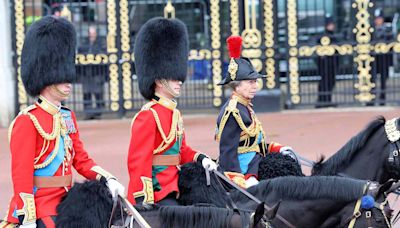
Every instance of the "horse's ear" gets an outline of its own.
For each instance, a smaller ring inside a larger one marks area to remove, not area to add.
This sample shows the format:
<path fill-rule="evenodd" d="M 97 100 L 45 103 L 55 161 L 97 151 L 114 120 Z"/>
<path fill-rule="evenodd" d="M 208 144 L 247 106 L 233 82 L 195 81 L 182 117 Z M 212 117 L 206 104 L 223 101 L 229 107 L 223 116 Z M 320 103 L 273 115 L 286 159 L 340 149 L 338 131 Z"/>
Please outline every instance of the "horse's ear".
<path fill-rule="evenodd" d="M 253 221 L 254 226 L 256 226 L 260 221 L 263 217 L 264 215 L 265 207 L 264 203 L 260 203 L 257 207 L 254 214 Z"/>
<path fill-rule="evenodd" d="M 269 220 L 270 220 L 274 219 L 276 215 L 280 205 L 281 201 L 281 199 L 279 202 L 275 204 L 272 208 L 265 213 L 265 214 Z"/>
<path fill-rule="evenodd" d="M 392 190 L 393 183 L 396 181 L 393 179 L 389 179 L 389 180 L 380 186 L 378 191 L 378 195 L 383 193 L 386 192 L 388 192 L 391 188 Z"/>
<path fill-rule="evenodd" d="M 400 192 L 400 181 L 398 182 L 397 182 L 392 185 L 389 190 L 385 191 L 385 193 L 386 195 L 390 193 L 394 193 L 399 194 Z"/>

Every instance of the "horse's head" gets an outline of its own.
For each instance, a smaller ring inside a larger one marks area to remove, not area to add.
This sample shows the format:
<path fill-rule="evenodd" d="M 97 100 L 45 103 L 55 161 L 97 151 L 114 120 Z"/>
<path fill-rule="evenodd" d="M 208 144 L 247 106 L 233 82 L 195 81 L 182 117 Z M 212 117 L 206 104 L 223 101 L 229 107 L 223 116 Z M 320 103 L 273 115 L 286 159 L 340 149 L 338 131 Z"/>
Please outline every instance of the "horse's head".
<path fill-rule="evenodd" d="M 266 203 L 262 203 L 258 205 L 255 211 L 251 214 L 249 227 L 268 227 L 270 226 L 270 222 L 275 218 L 280 205 L 280 201 L 271 208 L 267 210 L 266 211 L 265 204 Z"/>
<path fill-rule="evenodd" d="M 339 222 L 334 226 L 346 227 L 353 224 L 353 227 L 358 227 L 362 228 L 366 227 L 389 228 L 391 227 L 391 221 L 392 211 L 389 206 L 387 201 L 386 196 L 390 190 L 388 191 L 393 184 L 393 180 L 391 180 L 381 185 L 375 182 L 370 182 L 367 184 L 365 193 L 362 198 L 358 199 L 356 203 L 351 203 L 342 208 L 338 213 L 327 219 L 327 223 L 333 219 L 335 219 Z"/>
<path fill-rule="evenodd" d="M 397 119 L 393 119 L 386 121 L 385 126 L 385 133 L 387 137 L 387 141 L 389 142 L 389 147 L 387 152 L 388 156 L 385 168 L 388 170 L 389 178 L 400 180 L 400 159 L 399 155 L 400 151 L 400 120 L 396 118 Z"/>
<path fill-rule="evenodd" d="M 396 121 L 391 120 L 386 122 L 382 116 L 373 121 L 362 131 L 355 136 L 348 142 L 334 155 L 324 162 L 322 159 L 314 165 L 312 172 L 313 175 L 342 175 L 362 179 L 376 181 L 380 183 L 383 183 L 390 179 L 400 179 L 400 160 L 398 154 L 398 149 L 400 149 L 400 143 L 397 149 L 393 143 L 388 140 L 388 135 L 398 135 L 397 142 L 400 137 L 400 133 L 397 126 Z"/>

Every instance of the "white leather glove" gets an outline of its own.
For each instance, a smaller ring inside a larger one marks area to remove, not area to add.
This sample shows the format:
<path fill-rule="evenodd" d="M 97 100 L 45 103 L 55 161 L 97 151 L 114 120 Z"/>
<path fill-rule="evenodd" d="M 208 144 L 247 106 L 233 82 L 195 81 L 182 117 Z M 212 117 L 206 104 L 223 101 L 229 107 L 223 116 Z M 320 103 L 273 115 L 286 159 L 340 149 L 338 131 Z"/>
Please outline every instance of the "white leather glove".
<path fill-rule="evenodd" d="M 202 161 L 202 165 L 204 168 L 210 170 L 208 171 L 216 170 L 217 168 L 217 164 L 210 159 L 208 158 L 204 158 Z"/>
<path fill-rule="evenodd" d="M 287 146 L 283 146 L 285 147 L 281 147 L 279 152 L 283 155 L 285 155 L 289 156 L 297 162 L 297 160 L 298 162 L 297 157 L 294 151 L 291 147 Z"/>
<path fill-rule="evenodd" d="M 109 189 L 113 197 L 116 197 L 116 194 L 124 198 L 125 198 L 125 187 L 115 179 L 112 178 L 107 181 L 107 186 Z"/>
<path fill-rule="evenodd" d="M 20 228 L 36 228 L 37 227 L 36 223 L 37 222 L 33 223 L 22 225 L 17 226 Z"/>
<path fill-rule="evenodd" d="M 246 188 L 248 188 L 252 186 L 256 185 L 260 182 L 253 176 L 249 177 L 246 181 Z"/>

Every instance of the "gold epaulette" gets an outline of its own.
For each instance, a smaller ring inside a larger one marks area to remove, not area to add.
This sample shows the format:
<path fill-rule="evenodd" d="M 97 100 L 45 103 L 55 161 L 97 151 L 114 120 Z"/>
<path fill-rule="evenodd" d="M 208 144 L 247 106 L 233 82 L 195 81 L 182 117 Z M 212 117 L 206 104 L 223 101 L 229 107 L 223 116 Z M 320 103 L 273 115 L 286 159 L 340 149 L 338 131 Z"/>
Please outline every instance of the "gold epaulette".
<path fill-rule="evenodd" d="M 157 103 L 153 101 L 151 101 L 147 103 L 142 106 L 141 110 L 148 110 Z"/>
<path fill-rule="evenodd" d="M 216 141 L 219 142 L 224 128 L 229 117 L 232 113 L 237 113 L 240 117 L 239 111 L 237 107 L 237 103 L 238 103 L 237 99 L 230 99 L 229 103 L 228 104 L 225 108 L 225 110 L 218 127 L 218 132 L 216 132 Z"/>
<path fill-rule="evenodd" d="M 237 110 L 238 111 L 237 107 L 237 103 L 238 103 L 237 99 L 230 99 L 230 100 L 226 108 L 226 111 L 228 111 L 232 112 Z"/>
<path fill-rule="evenodd" d="M 147 103 L 142 106 L 141 110 L 137 113 L 136 113 L 131 122 L 131 129 L 132 127 L 134 122 L 137 117 L 141 112 L 141 111 L 145 111 L 150 110 L 152 106 L 156 104 L 154 101 L 151 101 Z"/>
<path fill-rule="evenodd" d="M 20 111 L 18 115 L 23 114 L 25 114 L 37 108 L 38 107 L 34 104 L 32 105 L 31 105 L 27 107 Z"/>
<path fill-rule="evenodd" d="M 16 119 L 21 115 L 26 115 L 31 111 L 37 108 L 37 106 L 35 105 L 31 105 L 27 107 L 20 111 L 16 117 L 14 118 L 9 127 L 8 132 L 8 139 L 10 143 L 12 130 L 13 129 Z"/>

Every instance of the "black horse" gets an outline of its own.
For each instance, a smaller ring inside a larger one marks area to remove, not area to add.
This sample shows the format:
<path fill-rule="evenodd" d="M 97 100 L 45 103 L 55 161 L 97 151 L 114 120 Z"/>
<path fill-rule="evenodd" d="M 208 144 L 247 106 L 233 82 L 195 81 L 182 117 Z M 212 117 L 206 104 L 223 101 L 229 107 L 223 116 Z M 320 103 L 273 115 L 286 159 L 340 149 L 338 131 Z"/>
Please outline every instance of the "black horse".
<path fill-rule="evenodd" d="M 286 176 L 263 181 L 262 180 L 259 184 L 248 189 L 250 193 L 269 205 L 273 205 L 281 201 L 278 211 L 278 214 L 289 222 L 297 227 L 339 227 L 350 222 L 348 219 L 352 217 L 357 201 L 363 196 L 365 187 L 368 182 L 363 180 L 358 180 L 340 177 L 319 176 L 309 177 Z M 179 185 L 181 193 L 180 202 L 185 205 L 197 203 L 208 203 L 223 207 L 230 207 L 231 201 L 227 199 L 228 195 L 223 194 L 224 190 L 218 183 L 215 176 L 210 175 L 210 187 L 206 187 L 205 183 L 207 182 L 203 168 L 196 164 L 187 164 L 182 167 L 180 177 Z M 355 221 L 355 227 L 365 227 L 370 224 L 374 227 L 387 227 L 386 222 L 391 220 L 389 216 L 391 211 L 385 206 L 385 213 L 375 207 L 368 210 L 371 215 L 370 220 L 363 215 Z M 258 204 L 239 192 L 231 192 L 229 195 L 238 208 L 245 208 L 252 211 Z M 385 196 L 382 192 L 387 189 L 388 185 L 384 185 L 379 192 L 377 187 L 373 195 L 377 202 L 384 202 Z M 271 223 L 273 227 L 288 227 L 279 219 L 273 219 Z M 362 209 L 360 213 L 364 214 Z"/>
<path fill-rule="evenodd" d="M 398 155 L 398 148 L 392 143 L 388 139 L 385 129 L 386 120 L 382 117 L 379 117 L 373 121 L 362 131 L 355 136 L 348 142 L 334 155 L 324 162 L 324 158 L 315 164 L 312 171 L 312 175 L 338 175 L 347 176 L 360 179 L 375 181 L 383 183 L 391 179 L 400 180 L 400 159 Z M 393 127 L 398 129 L 398 121 L 392 123 Z"/>
<path fill-rule="evenodd" d="M 64 198 L 57 208 L 58 215 L 56 221 L 56 227 L 61 228 L 73 228 L 77 227 L 98 228 L 107 228 L 110 224 L 121 226 L 132 223 L 132 227 L 140 227 L 135 221 L 129 221 L 126 211 L 121 206 L 121 201 L 114 205 L 114 202 L 108 189 L 103 182 L 95 181 L 87 181 L 83 183 L 76 183 Z M 264 227 L 261 218 L 265 215 L 270 216 L 264 209 L 263 205 L 256 207 L 253 211 L 249 210 L 240 211 L 216 207 L 209 204 L 201 204 L 194 206 L 171 206 L 167 207 L 149 206 L 140 206 L 136 208 L 151 227 L 254 227 Z"/>

